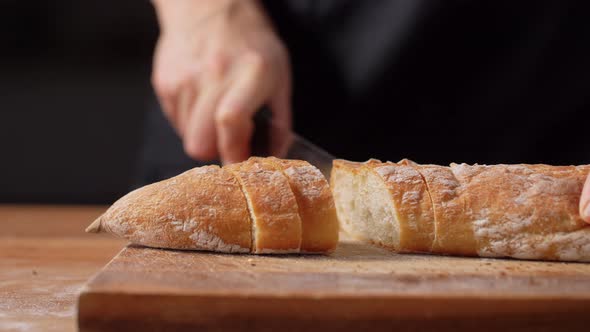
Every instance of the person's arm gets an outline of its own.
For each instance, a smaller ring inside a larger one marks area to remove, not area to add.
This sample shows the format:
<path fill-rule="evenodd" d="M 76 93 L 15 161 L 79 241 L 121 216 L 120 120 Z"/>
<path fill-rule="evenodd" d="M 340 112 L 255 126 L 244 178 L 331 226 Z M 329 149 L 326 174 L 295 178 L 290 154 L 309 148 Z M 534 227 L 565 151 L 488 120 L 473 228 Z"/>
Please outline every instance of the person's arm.
<path fill-rule="evenodd" d="M 579 210 L 580 208 L 580 214 L 583 219 L 587 222 L 590 223 L 590 174 L 589 174 L 585 182 L 580 201 Z"/>
<path fill-rule="evenodd" d="M 250 140 L 253 130 L 252 116 L 264 105 L 268 105 L 272 111 L 274 124 L 285 131 L 273 131 L 272 144 L 274 155 L 280 154 L 285 144 L 291 125 L 291 73 L 287 51 L 275 32 L 260 3 L 256 0 L 153 0 L 160 26 L 160 34 L 154 57 L 152 83 L 164 112 L 183 141 L 185 152 L 195 159 L 208 160 L 219 158 L 226 164 L 246 159 L 250 154 Z"/>

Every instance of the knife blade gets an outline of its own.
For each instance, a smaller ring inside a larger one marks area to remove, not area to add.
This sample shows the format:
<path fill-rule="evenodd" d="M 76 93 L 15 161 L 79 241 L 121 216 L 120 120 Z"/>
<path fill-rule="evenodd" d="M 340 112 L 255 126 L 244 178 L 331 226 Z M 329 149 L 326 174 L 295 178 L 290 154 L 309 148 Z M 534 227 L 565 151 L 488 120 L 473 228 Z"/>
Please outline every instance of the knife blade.
<path fill-rule="evenodd" d="M 309 140 L 289 129 L 279 128 L 272 120 L 269 109 L 265 107 L 254 116 L 254 123 L 255 127 L 251 142 L 251 152 L 253 156 L 258 156 L 263 157 L 271 155 L 270 141 L 272 131 L 280 131 L 289 130 L 288 135 L 288 146 L 284 158 L 289 159 L 296 159 L 305 160 L 319 169 L 328 180 L 332 167 L 332 161 L 337 158 Z"/>

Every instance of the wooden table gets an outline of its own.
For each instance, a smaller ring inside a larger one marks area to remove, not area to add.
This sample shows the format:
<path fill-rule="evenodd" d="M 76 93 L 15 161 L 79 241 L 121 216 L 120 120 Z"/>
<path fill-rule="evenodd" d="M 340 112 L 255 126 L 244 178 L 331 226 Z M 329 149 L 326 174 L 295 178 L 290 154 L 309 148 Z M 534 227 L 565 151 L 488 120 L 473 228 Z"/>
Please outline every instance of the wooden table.
<path fill-rule="evenodd" d="M 98 236 L 84 233 L 84 228 L 107 208 L 100 206 L 50 206 L 28 205 L 0 205 L 0 331 L 76 331 L 76 301 L 79 290 L 91 276 L 98 272 L 127 242 L 105 235 Z"/>

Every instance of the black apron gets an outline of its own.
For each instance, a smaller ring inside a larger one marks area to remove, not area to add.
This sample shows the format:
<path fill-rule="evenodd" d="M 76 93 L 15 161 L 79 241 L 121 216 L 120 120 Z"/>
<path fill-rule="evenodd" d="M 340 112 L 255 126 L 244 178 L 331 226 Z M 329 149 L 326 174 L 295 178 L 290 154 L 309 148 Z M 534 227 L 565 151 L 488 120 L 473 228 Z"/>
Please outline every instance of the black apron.
<path fill-rule="evenodd" d="M 374 158 L 393 161 L 409 158 L 421 163 L 447 164 L 451 162 L 486 163 L 529 163 L 574 164 L 590 163 L 590 35 L 590 3 L 583 1 L 438 1 L 424 0 L 388 1 L 308 0 L 270 1 L 265 5 L 291 55 L 294 80 L 293 108 L 296 131 L 340 158 L 359 160 Z M 174 175 L 181 171 L 201 164 L 185 156 L 180 142 L 158 110 L 154 109 L 149 115 L 142 161 L 142 182 L 147 183 Z"/>

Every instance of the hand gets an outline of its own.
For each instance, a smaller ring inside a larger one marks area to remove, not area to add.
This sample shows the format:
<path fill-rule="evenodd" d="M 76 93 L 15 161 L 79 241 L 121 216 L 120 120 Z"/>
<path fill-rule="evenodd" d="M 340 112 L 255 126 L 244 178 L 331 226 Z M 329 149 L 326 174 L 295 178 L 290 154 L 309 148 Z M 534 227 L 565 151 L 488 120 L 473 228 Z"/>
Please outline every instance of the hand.
<path fill-rule="evenodd" d="M 287 51 L 275 33 L 260 4 L 254 0 L 203 0 L 199 1 L 185 0 L 154 0 L 161 29 L 154 59 L 152 82 L 165 114 L 182 139 L 185 152 L 195 159 L 208 160 L 220 158 L 224 164 L 241 161 L 250 156 L 250 140 L 253 130 L 252 116 L 264 105 L 268 105 L 272 112 L 272 120 L 275 127 L 282 130 L 273 130 L 271 134 L 271 153 L 281 157 L 289 138 L 291 126 L 291 73 Z"/>
<path fill-rule="evenodd" d="M 583 189 L 580 201 L 579 209 L 581 217 L 587 222 L 590 223 L 590 173 L 586 179 Z"/>

